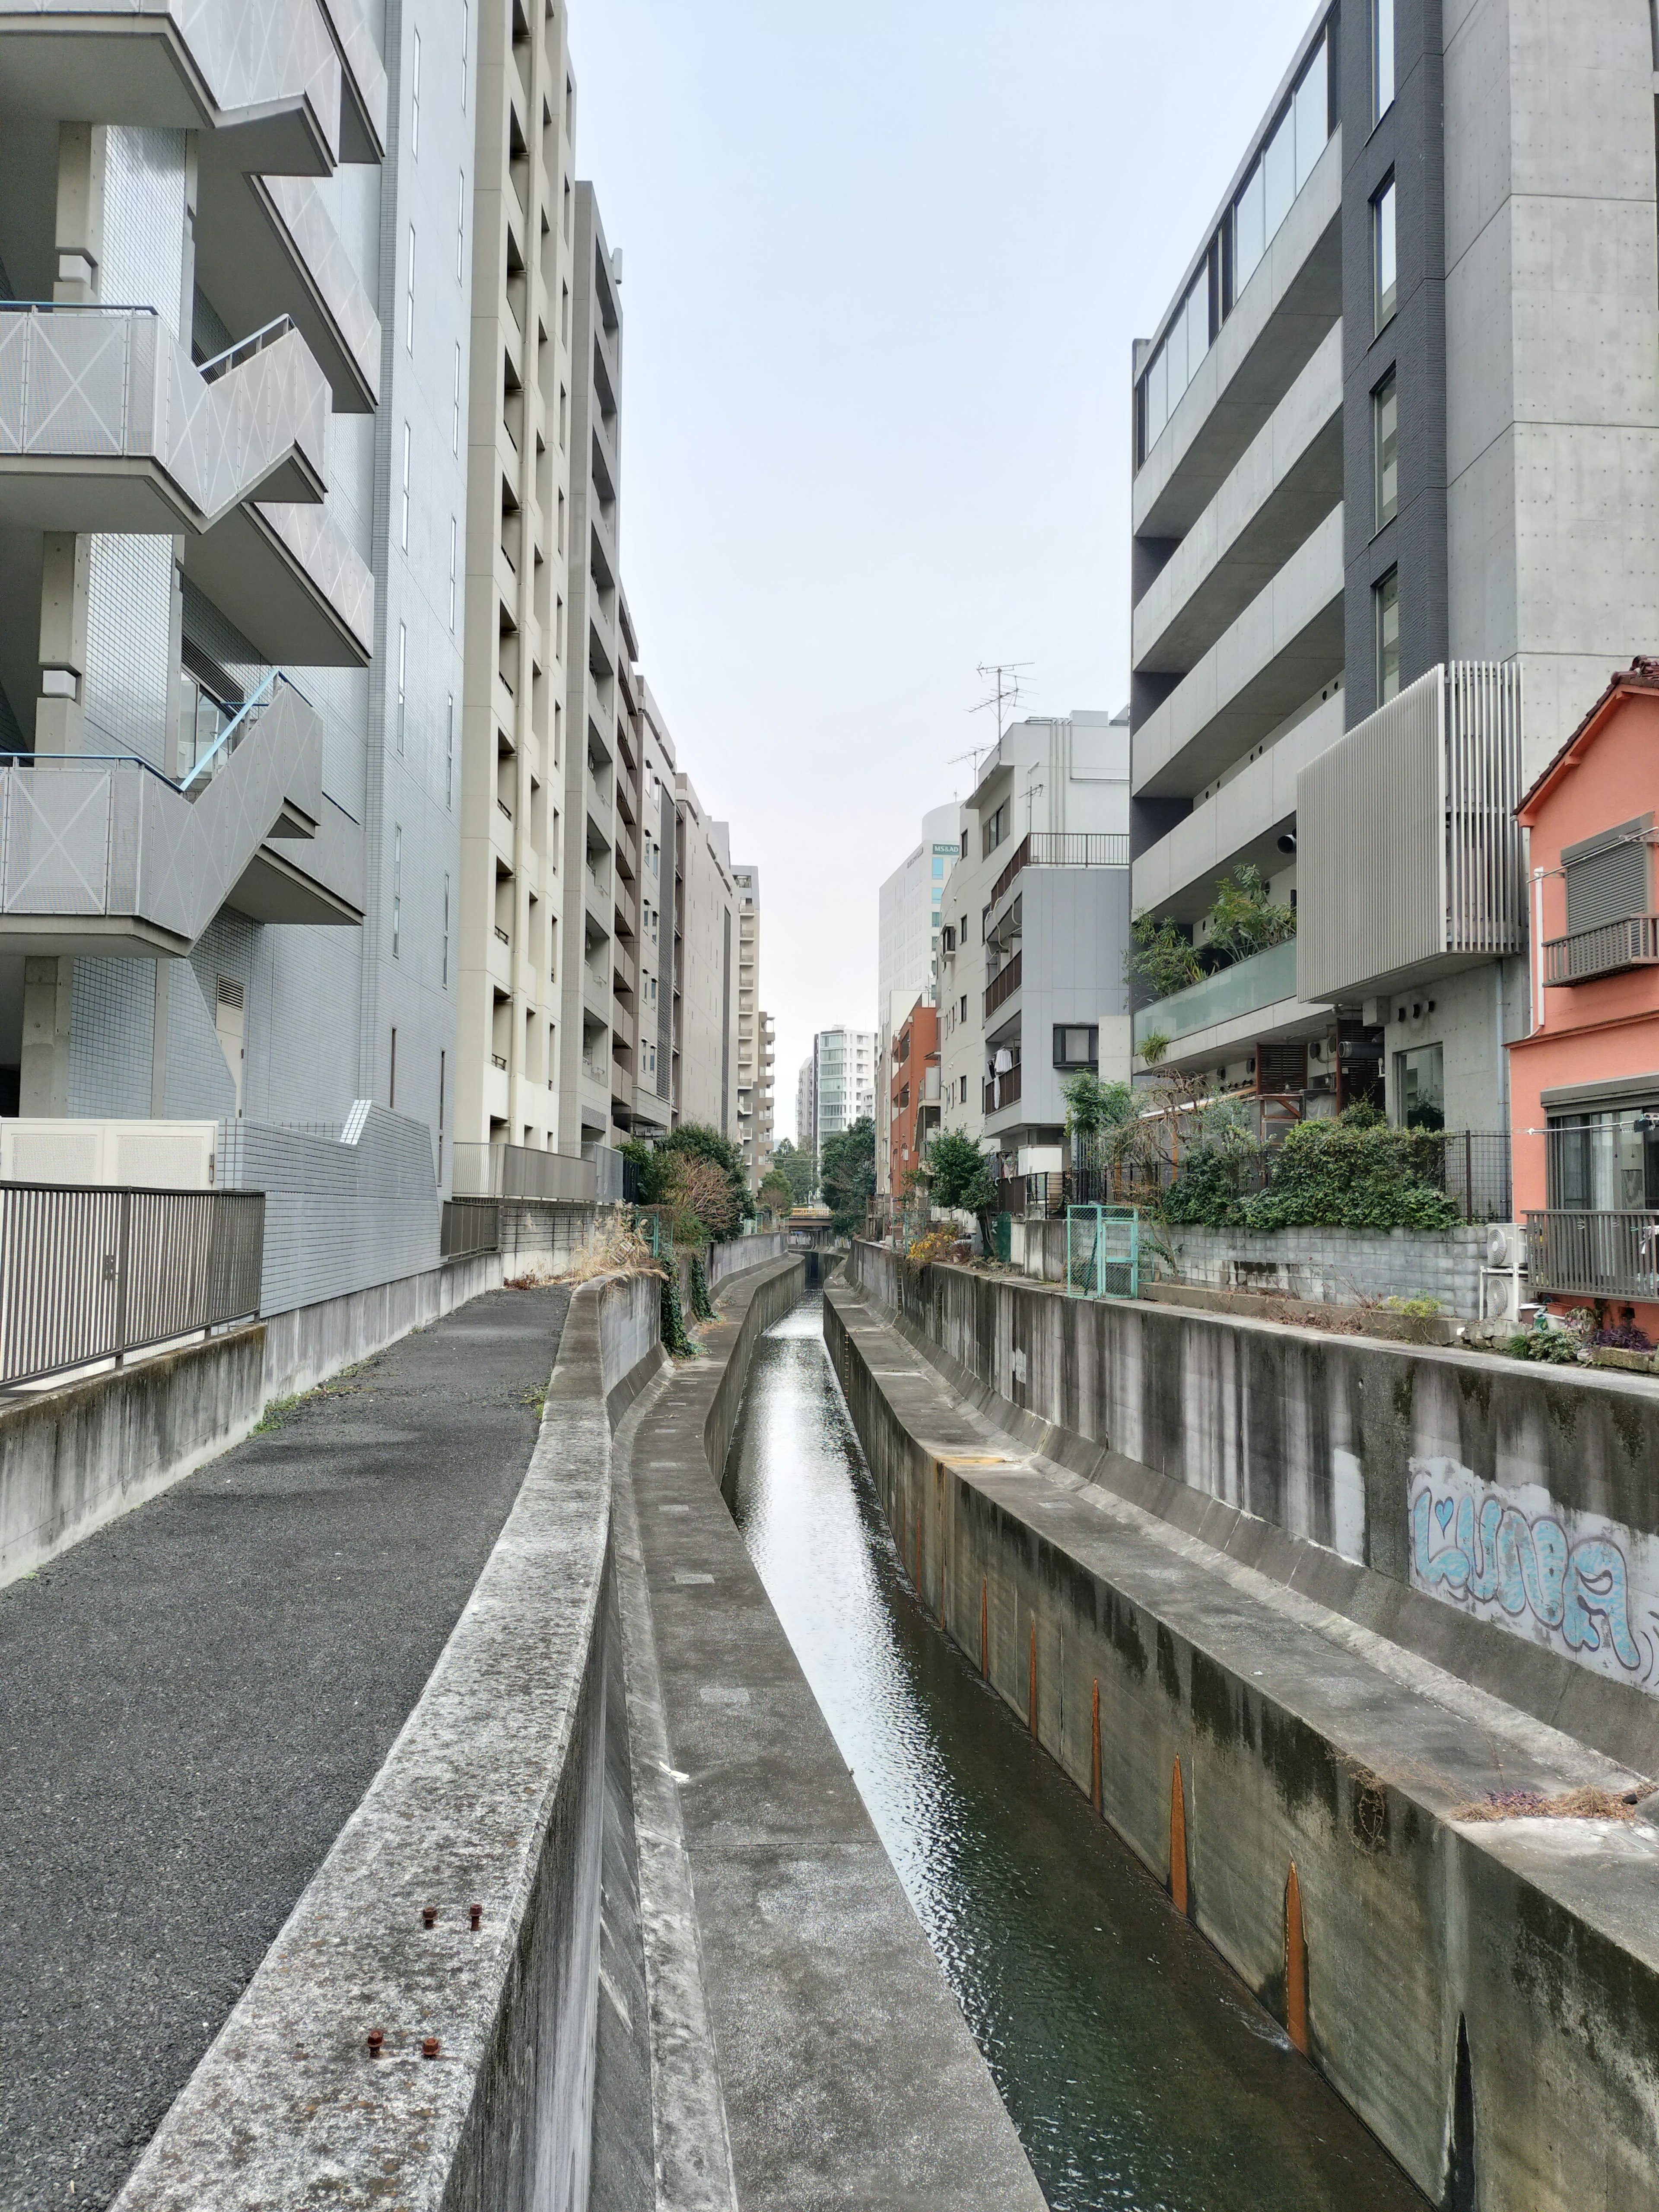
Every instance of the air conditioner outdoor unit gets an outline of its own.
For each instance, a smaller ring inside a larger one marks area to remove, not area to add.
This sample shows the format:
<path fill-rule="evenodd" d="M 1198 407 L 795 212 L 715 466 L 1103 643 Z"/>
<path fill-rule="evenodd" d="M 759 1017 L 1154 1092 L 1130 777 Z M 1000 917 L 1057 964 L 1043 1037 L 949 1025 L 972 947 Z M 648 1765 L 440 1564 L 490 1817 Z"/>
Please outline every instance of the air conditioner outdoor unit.
<path fill-rule="evenodd" d="M 1527 1261 L 1527 1234 L 1525 1225 L 1518 1223 L 1493 1222 L 1488 1224 L 1486 1263 L 1488 1269 L 1506 1269 L 1524 1268 Z"/>
<path fill-rule="evenodd" d="M 1483 1269 L 1480 1277 L 1480 1319 L 1486 1322 L 1506 1325 L 1518 1330 L 1528 1325 L 1535 1309 L 1529 1301 L 1527 1273 L 1523 1267 Z"/>

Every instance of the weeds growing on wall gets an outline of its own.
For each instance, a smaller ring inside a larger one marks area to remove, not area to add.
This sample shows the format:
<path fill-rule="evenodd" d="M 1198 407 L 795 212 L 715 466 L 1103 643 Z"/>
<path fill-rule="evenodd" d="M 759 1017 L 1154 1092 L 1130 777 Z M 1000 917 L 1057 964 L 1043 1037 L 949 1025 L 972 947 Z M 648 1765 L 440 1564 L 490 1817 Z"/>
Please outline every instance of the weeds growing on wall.
<path fill-rule="evenodd" d="M 659 1331 L 662 1345 L 673 1358 L 686 1358 L 695 1354 L 696 1348 L 686 1328 L 681 1303 L 677 1270 L 670 1268 L 663 1278 L 660 1288 Z"/>
<path fill-rule="evenodd" d="M 711 1321 L 716 1318 L 709 1291 L 705 1261 L 702 1252 L 695 1252 L 692 1256 L 690 1265 L 690 1281 L 693 1316 L 699 1321 Z"/>

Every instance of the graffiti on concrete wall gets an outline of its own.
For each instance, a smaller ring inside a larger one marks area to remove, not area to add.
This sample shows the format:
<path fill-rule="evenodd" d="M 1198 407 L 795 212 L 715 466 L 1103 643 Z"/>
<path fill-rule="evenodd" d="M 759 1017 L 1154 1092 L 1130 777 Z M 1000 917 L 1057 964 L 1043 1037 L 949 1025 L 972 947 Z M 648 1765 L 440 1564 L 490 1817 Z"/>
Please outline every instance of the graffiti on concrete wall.
<path fill-rule="evenodd" d="M 1480 1481 L 1472 1471 L 1447 1458 L 1413 1458 L 1410 1463 L 1410 1578 L 1414 1588 L 1565 1654 L 1578 1663 L 1659 1695 L 1655 1656 L 1659 1650 L 1659 1541 L 1596 1516 L 1565 1510 L 1537 1485 L 1504 1489 Z"/>

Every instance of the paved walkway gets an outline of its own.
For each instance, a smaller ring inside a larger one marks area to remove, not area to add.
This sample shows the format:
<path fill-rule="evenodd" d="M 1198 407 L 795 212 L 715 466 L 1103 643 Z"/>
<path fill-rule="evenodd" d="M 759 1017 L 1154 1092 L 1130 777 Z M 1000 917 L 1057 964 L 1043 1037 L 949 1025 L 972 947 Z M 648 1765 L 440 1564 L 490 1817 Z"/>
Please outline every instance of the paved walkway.
<path fill-rule="evenodd" d="M 0 2200 L 9 2212 L 108 2204 L 375 1774 L 441 1651 L 513 1504 L 529 1459 L 570 1293 L 559 1288 L 489 1295 L 399 1344 L 147 1505 L 0 1594 Z"/>

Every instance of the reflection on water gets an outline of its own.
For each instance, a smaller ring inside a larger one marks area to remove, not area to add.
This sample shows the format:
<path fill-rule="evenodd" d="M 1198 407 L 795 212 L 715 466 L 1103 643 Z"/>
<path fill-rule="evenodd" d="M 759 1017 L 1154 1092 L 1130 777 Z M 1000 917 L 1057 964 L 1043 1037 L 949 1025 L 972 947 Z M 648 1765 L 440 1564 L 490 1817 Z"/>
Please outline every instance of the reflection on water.
<path fill-rule="evenodd" d="M 813 1295 L 767 1334 L 757 1350 L 726 1479 L 733 1513 L 792 1644 L 986 2057 L 1051 2206 L 1170 2212 L 1422 2210 L 1423 2200 L 1140 1867 L 912 1599 L 826 1354 L 819 1298 Z"/>

